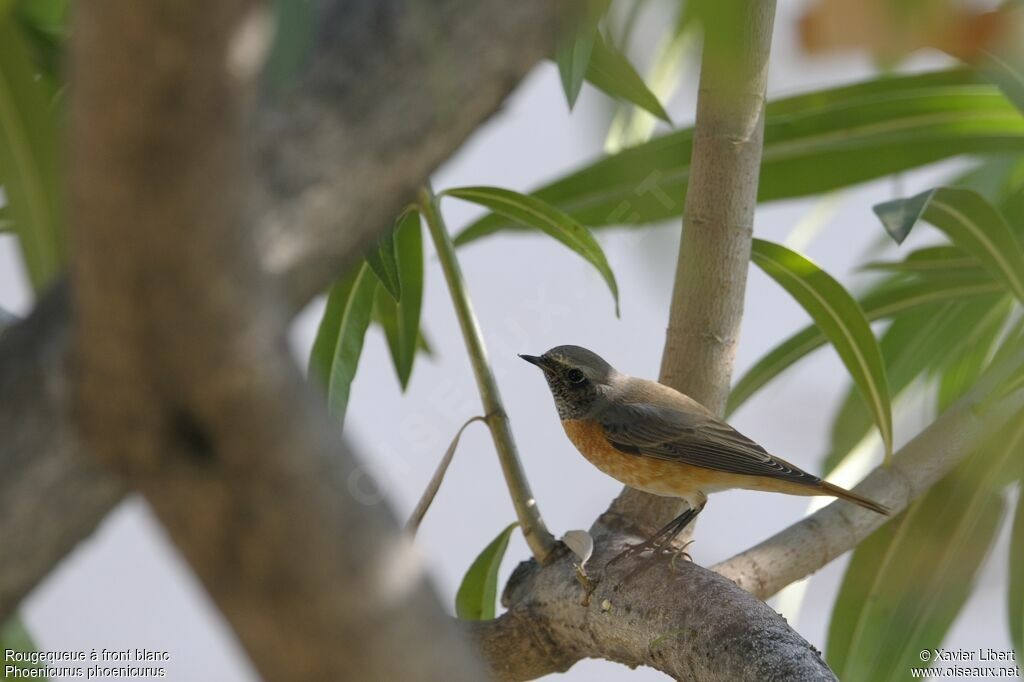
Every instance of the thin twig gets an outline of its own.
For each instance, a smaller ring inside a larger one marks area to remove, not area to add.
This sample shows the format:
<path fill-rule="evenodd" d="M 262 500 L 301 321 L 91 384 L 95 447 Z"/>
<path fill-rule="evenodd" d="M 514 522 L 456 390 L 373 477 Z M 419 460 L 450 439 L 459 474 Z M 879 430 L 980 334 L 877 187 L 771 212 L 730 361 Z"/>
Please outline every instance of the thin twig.
<path fill-rule="evenodd" d="M 454 454 L 464 430 L 471 424 L 477 421 L 487 421 L 484 416 L 474 416 L 465 422 L 458 430 L 443 456 L 434 474 L 405 526 L 407 532 L 414 536 L 434 499 L 440 487 Z"/>
<path fill-rule="evenodd" d="M 487 420 L 522 532 L 535 558 L 544 564 L 555 546 L 554 539 L 544 523 L 522 467 L 496 382 L 490 367 L 480 328 L 473 310 L 451 238 L 443 221 L 439 208 L 437 198 L 428 187 L 420 191 L 418 204 L 430 231 L 448 286 L 473 369 L 485 411 L 489 415 Z"/>

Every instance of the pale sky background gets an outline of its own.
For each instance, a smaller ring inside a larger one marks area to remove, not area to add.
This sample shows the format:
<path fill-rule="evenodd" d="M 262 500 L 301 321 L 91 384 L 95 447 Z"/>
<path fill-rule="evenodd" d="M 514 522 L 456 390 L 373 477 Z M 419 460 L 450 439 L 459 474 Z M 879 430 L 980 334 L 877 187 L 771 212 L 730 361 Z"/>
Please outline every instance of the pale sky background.
<path fill-rule="evenodd" d="M 599 232 L 598 236 L 620 283 L 622 317 L 616 320 L 611 297 L 597 274 L 574 254 L 547 237 L 532 235 L 495 236 L 460 251 L 460 258 L 526 470 L 546 520 L 555 534 L 588 526 L 621 488 L 580 458 L 563 434 L 541 374 L 515 357 L 568 342 L 588 346 L 626 373 L 657 378 L 680 228 L 675 222 L 662 227 Z M 258 678 L 200 586 L 139 498 L 123 504 L 83 543 L 26 599 L 22 614 L 42 649 L 143 648 L 170 650 L 169 679 L 249 682 Z M 406 519 L 458 425 L 482 410 L 437 260 L 428 246 L 423 323 L 437 354 L 433 360 L 418 359 L 407 394 L 400 393 L 381 333 L 370 330 L 353 390 L 347 423 L 349 440 L 383 483 L 399 518 Z M 536 68 L 501 111 L 432 178 L 436 189 L 472 184 L 496 185 L 526 191 L 599 155 L 611 108 L 606 97 L 586 85 L 573 114 L 568 113 L 555 68 L 547 62 Z M 514 516 L 487 430 L 476 424 L 467 430 L 448 476 L 417 538 L 443 602 L 450 606 L 461 577 L 475 556 Z M 802 362 L 748 403 L 732 420 L 735 426 L 774 452 L 818 473 L 832 416 L 849 381 L 834 351 L 826 348 Z M 742 550 L 801 518 L 806 499 L 750 492 L 730 492 L 713 496 L 701 519 L 692 552 L 697 562 L 708 565 Z M 835 213 L 804 251 L 848 286 L 862 280 L 849 276 L 863 253 L 883 232 L 869 207 L 894 195 L 892 179 L 844 191 Z M 873 73 L 864 57 L 805 58 L 793 41 L 793 27 L 803 2 L 780 2 L 768 93 L 772 97 L 853 81 Z M 948 647 L 1010 649 L 1005 622 L 1006 526 L 980 577 L 979 585 L 945 641 Z M 806 315 L 776 284 L 751 268 L 736 376 L 782 339 L 809 321 Z M 813 576 L 801 612 L 786 614 L 808 641 L 824 650 L 830 610 L 847 560 L 845 556 Z M 31 305 L 12 237 L 0 236 L 0 307 L 24 315 Z M 811 199 L 760 206 L 755 221 L 756 235 L 780 242 L 819 202 Z M 659 672 L 585 660 L 555 681 L 665 680 Z M 304 365 L 323 303 L 317 300 L 296 320 L 292 334 L 298 363 Z M 693 121 L 696 76 L 690 67 L 685 85 L 667 107 L 678 125 Z M 962 164 L 949 163 L 901 177 L 903 195 L 929 188 Z M 470 206 L 448 198 L 442 207 L 453 232 L 479 213 Z M 925 411 L 914 407 L 897 419 L 898 444 L 914 436 Z M 636 45 L 648 45 L 666 17 L 655 11 L 645 15 Z M 529 555 L 519 535 L 515 535 L 502 569 L 501 585 L 516 563 Z M 921 55 L 908 66 L 925 69 L 944 63 L 936 55 Z"/>

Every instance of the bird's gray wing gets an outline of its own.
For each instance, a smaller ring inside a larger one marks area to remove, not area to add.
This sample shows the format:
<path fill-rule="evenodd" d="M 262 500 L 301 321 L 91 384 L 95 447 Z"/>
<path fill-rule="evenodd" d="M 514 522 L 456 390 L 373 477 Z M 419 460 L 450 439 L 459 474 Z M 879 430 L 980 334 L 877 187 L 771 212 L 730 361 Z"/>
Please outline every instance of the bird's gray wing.
<path fill-rule="evenodd" d="M 683 463 L 708 469 L 743 475 L 765 476 L 807 485 L 819 483 L 820 479 L 770 454 L 762 447 L 723 422 L 708 416 L 650 404 L 622 404 L 609 406 L 597 417 L 609 442 L 623 453 Z"/>

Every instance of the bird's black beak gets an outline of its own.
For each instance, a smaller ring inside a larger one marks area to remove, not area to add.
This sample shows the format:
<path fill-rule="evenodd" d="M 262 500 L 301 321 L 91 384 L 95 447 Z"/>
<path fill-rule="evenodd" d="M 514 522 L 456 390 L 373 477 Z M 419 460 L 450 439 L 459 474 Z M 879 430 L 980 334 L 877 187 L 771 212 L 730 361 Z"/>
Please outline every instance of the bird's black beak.
<path fill-rule="evenodd" d="M 545 362 L 542 357 L 523 354 L 519 354 L 519 357 L 528 362 L 546 371 L 548 368 Z"/>

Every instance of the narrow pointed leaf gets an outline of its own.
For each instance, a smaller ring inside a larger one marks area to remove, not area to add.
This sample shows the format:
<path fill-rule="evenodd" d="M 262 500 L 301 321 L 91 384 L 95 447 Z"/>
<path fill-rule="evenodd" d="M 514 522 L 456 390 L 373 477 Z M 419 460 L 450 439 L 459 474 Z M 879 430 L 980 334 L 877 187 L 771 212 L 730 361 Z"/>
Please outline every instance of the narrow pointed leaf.
<path fill-rule="evenodd" d="M 59 271 L 64 259 L 64 245 L 58 212 L 57 177 L 57 127 L 54 113 L 47 98 L 46 90 L 38 79 L 14 16 L 0 16 L 0 182 L 4 187 L 9 217 L 17 234 L 25 266 L 36 291 L 46 286 Z"/>
<path fill-rule="evenodd" d="M 442 457 L 440 462 L 420 499 L 405 526 L 407 532 L 414 536 L 433 502 L 439 490 L 453 458 L 463 433 L 469 425 L 477 421 L 485 422 L 485 416 L 474 416 L 463 423 L 456 433 Z"/>
<path fill-rule="evenodd" d="M 981 270 L 972 277 L 966 275 L 955 278 L 944 277 L 926 281 L 906 281 L 880 289 L 862 299 L 861 305 L 868 320 L 873 321 L 894 316 L 916 308 L 948 300 L 969 299 L 999 293 L 1004 289 Z M 769 382 L 808 354 L 826 344 L 828 340 L 820 328 L 814 324 L 798 332 L 781 343 L 763 357 L 739 379 L 731 390 L 727 406 L 727 414 L 731 414 Z"/>
<path fill-rule="evenodd" d="M 376 246 L 368 250 L 366 254 L 366 261 L 372 269 L 386 292 L 396 301 L 401 301 L 401 283 L 399 275 L 399 267 L 396 247 L 393 231 L 381 238 Z"/>
<path fill-rule="evenodd" d="M 940 187 L 909 198 L 886 202 L 875 206 L 874 211 L 882 221 L 886 229 L 897 243 L 901 243 L 920 219 L 930 223 L 946 234 L 954 244 L 975 257 L 997 277 L 1006 283 L 1007 287 L 1020 301 L 1024 303 L 1024 250 L 1017 238 L 997 209 L 979 194 L 969 189 L 950 187 Z"/>
<path fill-rule="evenodd" d="M 563 212 L 541 200 L 509 190 L 495 187 L 464 187 L 446 190 L 441 194 L 452 196 L 478 204 L 525 226 L 543 231 L 580 255 L 597 269 L 612 293 L 618 316 L 618 288 L 614 275 L 598 242 L 588 230 Z"/>
<path fill-rule="evenodd" d="M 834 607 L 828 640 L 826 658 L 838 677 L 847 682 L 902 679 L 911 666 L 921 666 L 920 650 L 937 648 L 971 592 L 979 569 L 996 536 L 1004 505 L 999 489 L 1013 447 L 1019 446 L 1024 430 L 1015 424 L 1017 433 L 999 433 L 938 484 L 929 493 L 855 550 Z"/>
<path fill-rule="evenodd" d="M 973 73 L 960 69 L 908 76 L 884 77 L 849 86 L 805 94 L 768 103 L 766 111 L 764 151 L 758 192 L 760 202 L 811 195 L 878 178 L 965 153 L 1008 152 L 1024 149 L 1024 118 L 995 87 L 979 83 Z M 667 134 L 598 160 L 532 193 L 563 211 L 579 222 L 592 227 L 651 223 L 681 217 L 692 150 L 692 127 Z M 494 213 L 471 224 L 454 240 L 458 246 L 497 231 L 517 228 L 516 221 Z"/>
<path fill-rule="evenodd" d="M 384 290 L 378 289 L 373 314 L 372 322 L 380 325 L 384 333 L 394 362 L 393 339 L 397 339 L 397 307 L 394 300 Z M 416 340 L 416 354 L 431 358 L 435 356 L 435 352 L 430 342 L 421 328 Z M 396 375 L 401 383 L 401 377 L 397 372 L 398 367 L 396 366 Z"/>
<path fill-rule="evenodd" d="M 325 312 L 320 324 L 310 357 L 309 370 L 311 378 L 326 389 L 328 408 L 343 423 L 352 384 L 355 376 L 365 337 L 370 320 L 378 281 L 369 266 L 364 263 L 358 268 L 357 272 L 334 286 L 329 294 Z"/>
<path fill-rule="evenodd" d="M 570 109 L 574 107 L 588 70 L 595 41 L 598 36 L 598 26 L 601 19 L 607 11 L 610 0 L 589 0 L 585 5 L 584 17 L 579 26 L 562 40 L 557 47 L 555 58 L 564 92 Z"/>
<path fill-rule="evenodd" d="M 596 26 L 582 28 L 559 45 L 556 54 L 556 59 L 563 89 L 570 109 L 574 107 L 586 75 L 588 69 L 597 32 Z"/>
<path fill-rule="evenodd" d="M 395 240 L 397 272 L 402 292 L 402 300 L 396 302 L 392 297 L 378 294 L 376 306 L 377 318 L 383 328 L 397 376 L 403 391 L 407 388 L 417 351 L 421 345 L 420 319 L 422 306 L 424 262 L 420 216 L 417 211 L 410 211 L 401 218 L 395 232 Z"/>
<path fill-rule="evenodd" d="M 661 120 L 672 122 L 656 95 L 652 92 L 624 54 L 597 36 L 593 44 L 586 76 L 587 80 L 610 96 L 633 104 L 647 111 Z"/>
<path fill-rule="evenodd" d="M 308 362 L 307 375 L 309 379 L 326 388 L 328 381 L 342 319 L 355 282 L 362 270 L 362 266 L 354 268 L 334 284 L 328 293 L 328 297 L 314 341 Z"/>
<path fill-rule="evenodd" d="M 877 341 L 859 304 L 839 283 L 809 260 L 783 246 L 755 238 L 752 251 L 752 261 L 784 288 L 808 313 L 833 345 L 871 410 L 889 457 L 892 449 L 892 422 L 889 392 L 884 363 Z"/>
<path fill-rule="evenodd" d="M 497 537 L 485 547 L 470 566 L 461 583 L 456 595 L 455 607 L 457 618 L 464 620 L 489 620 L 495 618 L 496 608 L 498 574 L 511 534 L 518 524 L 512 523 L 499 533 Z"/>

